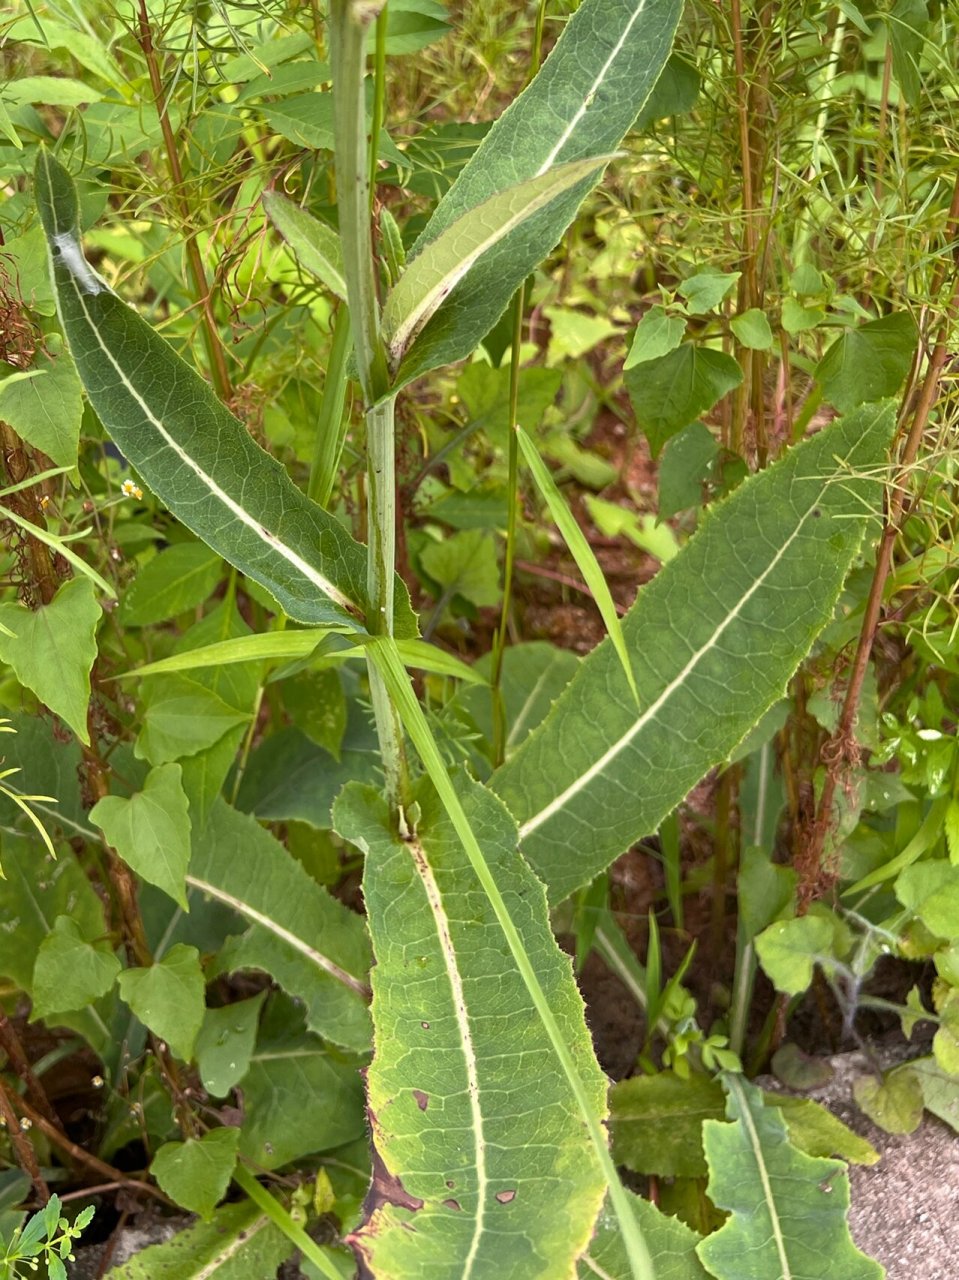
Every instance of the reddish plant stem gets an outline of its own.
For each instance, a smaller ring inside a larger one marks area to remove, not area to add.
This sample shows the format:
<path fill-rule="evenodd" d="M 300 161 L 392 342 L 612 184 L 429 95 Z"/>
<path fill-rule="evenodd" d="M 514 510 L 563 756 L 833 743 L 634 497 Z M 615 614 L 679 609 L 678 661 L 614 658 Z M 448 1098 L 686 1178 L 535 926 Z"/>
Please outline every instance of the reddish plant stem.
<path fill-rule="evenodd" d="M 18 529 L 15 535 L 20 541 L 23 551 L 22 564 L 26 571 L 22 585 L 26 590 L 22 594 L 32 597 L 24 600 L 28 605 L 49 604 L 55 595 L 60 583 L 50 548 L 44 543 Z M 4 471 L 12 484 L 17 484 L 24 480 L 31 470 L 32 460 L 24 443 L 7 423 L 0 421 L 0 442 L 3 452 Z M 36 488 L 28 488 L 9 495 L 6 500 L 18 516 L 31 523 L 37 522 L 39 508 Z"/>
<path fill-rule="evenodd" d="M 18 1161 L 22 1169 L 30 1179 L 42 1204 L 46 1204 L 50 1198 L 49 1190 L 42 1176 L 32 1145 L 22 1129 L 10 1095 L 4 1082 L 0 1077 L 0 1115 L 8 1132 Z"/>
<path fill-rule="evenodd" d="M 88 1152 L 74 1143 L 33 1108 L 24 1099 L 16 1097 L 16 1107 L 24 1115 L 54 1144 L 76 1162 L 89 1168 L 110 1182 L 138 1189 L 172 1207 L 173 1203 L 160 1189 L 149 1184 L 129 1177 L 122 1172 Z"/>
<path fill-rule="evenodd" d="M 146 62 L 174 190 L 174 194 L 183 226 L 185 252 L 198 303 L 201 309 L 203 338 L 214 386 L 220 399 L 226 403 L 233 393 L 224 350 L 214 311 L 211 291 L 207 281 L 195 230 L 191 229 L 192 215 L 185 192 L 184 179 L 176 138 L 169 115 L 146 0 L 138 0 L 138 41 Z"/>
<path fill-rule="evenodd" d="M 0 1044 L 7 1056 L 11 1067 L 23 1083 L 37 1110 L 46 1117 L 49 1122 L 61 1128 L 60 1121 L 49 1100 L 43 1086 L 33 1070 L 16 1030 L 4 1011 L 0 1008 Z"/>
<path fill-rule="evenodd" d="M 905 509 L 907 486 L 938 391 L 940 378 L 947 357 L 949 335 L 959 308 L 959 247 L 953 252 L 954 282 L 912 414 L 910 428 L 900 451 L 897 473 L 887 492 L 886 511 L 870 591 L 837 728 L 820 755 L 827 769 L 816 815 L 801 853 L 797 908 L 802 914 L 819 892 L 826 843 L 832 823 L 835 794 L 847 765 L 857 757 L 854 732 L 862 690 L 881 615 L 885 587 L 892 565 L 893 552 Z M 957 178 L 945 233 L 947 243 L 955 242 L 959 233 L 959 182 Z M 944 282 L 947 267 L 942 262 L 933 282 L 932 296 L 937 296 Z M 900 418 L 899 439 L 909 410 L 907 393 Z"/>

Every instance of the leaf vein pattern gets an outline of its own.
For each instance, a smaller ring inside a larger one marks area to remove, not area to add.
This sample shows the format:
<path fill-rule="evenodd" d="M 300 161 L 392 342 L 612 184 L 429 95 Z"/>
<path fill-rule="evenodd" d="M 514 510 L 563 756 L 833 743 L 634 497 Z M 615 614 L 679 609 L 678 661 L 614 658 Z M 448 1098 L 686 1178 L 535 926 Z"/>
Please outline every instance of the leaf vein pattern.
<path fill-rule="evenodd" d="M 356 613 L 356 604 L 340 591 L 334 584 L 250 515 L 240 503 L 218 485 L 214 479 L 182 448 L 132 384 L 103 340 L 84 300 L 84 292 L 74 271 L 72 258 L 63 258 L 68 268 L 77 300 L 94 340 L 113 369 L 120 382 L 165 443 L 208 490 L 230 513 L 330 599 L 351 613 Z M 61 242 L 68 237 L 60 236 Z M 80 250 L 74 243 L 78 255 Z"/>
<path fill-rule="evenodd" d="M 282 926 L 275 920 L 258 911 L 248 903 L 232 895 L 215 885 L 191 875 L 186 876 L 187 883 L 202 892 L 224 903 L 252 922 L 263 927 L 299 952 L 310 961 L 365 999 L 369 994 L 367 987 L 358 979 L 344 970 L 324 954 L 311 947 L 296 935 Z"/>
<path fill-rule="evenodd" d="M 624 28 L 612 51 L 600 70 L 588 92 L 584 95 L 582 103 L 565 128 L 544 162 L 538 170 L 536 176 L 542 176 L 550 169 L 592 104 L 598 91 L 618 58 L 634 26 L 646 8 L 647 0 L 640 0 L 631 18 Z"/>
<path fill-rule="evenodd" d="M 603 755 L 562 792 L 520 827 L 521 840 L 563 809 L 572 798 L 589 786 L 656 716 L 677 689 L 682 687 L 699 664 L 709 653 L 718 648 L 723 635 L 738 618 L 749 601 L 760 590 L 794 543 L 801 535 L 814 509 L 810 507 L 798 522 L 795 528 L 776 551 L 769 563 L 744 594 L 737 605 L 728 613 L 705 643 L 694 652 L 687 663 L 649 707 L 619 739 L 611 745 Z M 820 497 L 827 491 L 824 484 Z"/>
<path fill-rule="evenodd" d="M 467 1011 L 463 981 L 441 892 L 424 849 L 417 841 L 409 846 L 433 916 L 451 989 L 456 1020 L 463 1051 L 473 1132 L 475 1136 L 475 1159 L 477 1186 L 477 1206 L 473 1236 L 464 1264 L 463 1280 L 469 1280 L 478 1254 L 484 1227 L 488 1181 L 483 1113 L 480 1104 L 478 1063 Z"/>

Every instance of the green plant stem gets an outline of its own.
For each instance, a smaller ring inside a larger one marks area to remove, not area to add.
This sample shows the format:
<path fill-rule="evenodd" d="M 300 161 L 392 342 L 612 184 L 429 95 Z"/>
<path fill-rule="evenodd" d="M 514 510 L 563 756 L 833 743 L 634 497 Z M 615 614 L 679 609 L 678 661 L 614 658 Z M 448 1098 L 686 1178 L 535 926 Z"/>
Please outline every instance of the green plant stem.
<path fill-rule="evenodd" d="M 333 1280 L 342 1280 L 342 1274 L 320 1247 L 292 1217 L 282 1204 L 259 1183 L 242 1164 L 238 1164 L 233 1175 L 234 1181 L 283 1233 L 298 1250 L 324 1275 Z"/>
<path fill-rule="evenodd" d="M 380 134 L 384 124 L 386 99 L 386 40 L 388 20 L 388 4 L 384 4 L 376 20 L 374 63 L 374 92 L 372 108 L 369 153 L 369 208 L 373 209 L 378 168 L 378 150 Z"/>
<path fill-rule="evenodd" d="M 378 668 L 423 765 L 449 817 L 502 930 L 511 953 L 583 1117 L 594 1151 L 607 1180 L 609 1195 L 617 1217 L 635 1280 L 655 1280 L 651 1258 L 628 1198 L 609 1153 L 604 1126 L 594 1111 L 574 1060 L 553 1013 L 528 954 L 460 800 L 424 714 L 411 685 L 394 640 L 374 639 L 369 646 L 371 662 Z"/>
<path fill-rule="evenodd" d="M 195 233 L 190 227 L 192 216 L 184 191 L 183 173 L 176 139 L 167 108 L 146 0 L 139 0 L 138 22 L 139 26 L 138 39 L 146 62 L 174 190 L 184 228 L 184 244 L 187 261 L 202 319 L 202 334 L 213 383 L 220 399 L 226 403 L 232 395 L 231 379 L 227 368 L 225 352 L 213 308 L 212 298 Z"/>
<path fill-rule="evenodd" d="M 369 202 L 369 152 L 365 123 L 365 50 L 368 26 L 375 14 L 350 0 L 330 0 L 330 37 L 334 86 L 334 134 L 340 234 L 350 311 L 352 319 L 358 378 L 368 409 L 387 393 L 389 384 L 386 356 L 381 336 Z"/>
<path fill-rule="evenodd" d="M 367 29 L 376 14 L 374 5 L 361 6 L 353 0 L 330 0 L 330 38 L 334 83 L 334 133 L 340 233 L 358 377 L 367 411 L 368 486 L 367 495 L 369 551 L 367 628 L 374 635 L 392 637 L 396 531 L 395 432 L 394 398 L 388 396 L 389 380 L 385 349 L 381 337 L 369 200 L 369 151 L 365 129 L 364 71 Z M 401 812 L 409 788 L 402 728 L 377 669 L 371 662 L 368 667 L 376 726 L 390 800 Z"/>
<path fill-rule="evenodd" d="M 393 634 L 393 585 L 395 573 L 396 506 L 394 398 L 390 397 L 369 410 L 367 417 L 367 461 L 369 532 L 368 592 L 371 614 L 367 621 L 370 634 L 390 638 Z M 380 742 L 381 754 L 390 797 L 401 805 L 406 803 L 409 786 L 402 725 L 393 702 L 374 663 L 369 662 L 371 695 Z"/>
<path fill-rule="evenodd" d="M 507 521 L 504 562 L 503 597 L 500 620 L 493 647 L 491 681 L 493 713 L 493 756 L 494 766 L 502 764 L 505 757 L 507 730 L 501 684 L 503 663 L 509 624 L 516 549 L 517 517 L 519 498 L 518 468 L 519 464 L 519 443 L 515 431 L 518 409 L 522 328 L 525 306 L 525 284 L 517 292 L 513 300 L 514 320 L 511 350 L 509 398 L 508 465 L 507 490 Z"/>
<path fill-rule="evenodd" d="M 344 411 L 349 383 L 347 364 L 352 342 L 352 336 L 349 311 L 342 305 L 337 309 L 333 324 L 332 342 L 321 401 L 307 492 L 310 498 L 325 508 L 329 503 L 335 483 L 345 435 Z"/>

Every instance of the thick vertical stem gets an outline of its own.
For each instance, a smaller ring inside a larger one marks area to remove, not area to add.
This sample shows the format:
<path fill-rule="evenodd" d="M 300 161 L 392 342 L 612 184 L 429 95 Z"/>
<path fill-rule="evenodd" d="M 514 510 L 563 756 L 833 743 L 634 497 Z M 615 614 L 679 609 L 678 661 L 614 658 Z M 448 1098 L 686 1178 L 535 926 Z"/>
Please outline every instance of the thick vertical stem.
<path fill-rule="evenodd" d="M 387 636 L 393 635 L 393 586 L 395 575 L 396 522 L 395 430 L 395 398 L 389 397 L 370 409 L 367 415 L 367 462 L 369 533 L 368 590 L 370 609 L 367 625 L 372 634 Z M 368 666 L 372 700 L 389 795 L 401 806 L 407 804 L 408 778 L 402 725 L 379 671 L 371 661 Z"/>
<path fill-rule="evenodd" d="M 358 377 L 367 411 L 368 607 L 367 627 L 372 635 L 392 636 L 396 529 L 395 431 L 394 399 L 389 394 L 388 366 L 381 336 L 370 209 L 370 166 L 364 90 L 367 31 L 385 5 L 377 0 L 330 0 L 330 40 L 334 81 L 334 134 L 340 234 Z M 372 701 L 390 800 L 401 814 L 407 800 L 408 778 L 403 732 L 380 673 L 371 661 L 368 667 Z"/>
<path fill-rule="evenodd" d="M 355 0 L 330 0 L 330 37 L 334 82 L 334 122 L 335 160 L 340 234 L 348 299 L 353 327 L 358 379 L 368 408 L 376 403 L 388 391 L 388 373 L 384 346 L 381 339 L 369 199 L 368 141 L 366 132 L 365 77 L 365 49 L 368 28 L 384 5 Z"/>

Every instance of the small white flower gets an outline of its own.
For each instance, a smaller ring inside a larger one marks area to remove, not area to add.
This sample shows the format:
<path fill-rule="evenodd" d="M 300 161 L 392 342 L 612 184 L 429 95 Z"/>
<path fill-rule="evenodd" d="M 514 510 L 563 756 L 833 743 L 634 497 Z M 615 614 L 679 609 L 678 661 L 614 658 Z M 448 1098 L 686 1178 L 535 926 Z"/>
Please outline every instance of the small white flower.
<path fill-rule="evenodd" d="M 122 482 L 121 489 L 124 496 L 128 497 L 132 497 L 138 500 L 143 499 L 143 490 L 132 479 L 128 478 Z"/>

